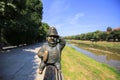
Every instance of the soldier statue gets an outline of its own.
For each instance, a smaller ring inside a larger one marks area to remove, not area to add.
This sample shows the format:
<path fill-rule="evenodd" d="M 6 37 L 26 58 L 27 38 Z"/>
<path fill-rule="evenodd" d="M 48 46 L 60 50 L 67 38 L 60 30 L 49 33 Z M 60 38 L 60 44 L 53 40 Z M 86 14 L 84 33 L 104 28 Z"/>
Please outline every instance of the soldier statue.
<path fill-rule="evenodd" d="M 61 58 L 61 52 L 63 49 L 66 43 L 64 39 L 58 35 L 58 33 L 55 27 L 50 27 L 47 34 L 47 43 L 44 43 L 38 52 L 38 54 L 37 54 L 40 59 L 41 57 L 41 62 L 39 68 L 39 74 L 43 74 L 42 73 L 45 67 L 46 66 L 50 64 L 50 65 L 54 65 L 57 69 L 57 70 L 61 71 L 61 62 L 60 64 Z"/>

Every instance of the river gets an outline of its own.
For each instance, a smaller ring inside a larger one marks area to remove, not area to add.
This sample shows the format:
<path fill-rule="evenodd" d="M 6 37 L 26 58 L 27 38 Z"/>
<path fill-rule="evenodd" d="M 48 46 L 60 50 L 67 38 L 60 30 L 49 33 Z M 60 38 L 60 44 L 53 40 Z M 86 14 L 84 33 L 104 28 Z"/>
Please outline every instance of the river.
<path fill-rule="evenodd" d="M 66 45 L 76 49 L 78 51 L 88 56 L 89 57 L 90 57 L 97 61 L 108 65 L 114 68 L 119 72 L 120 72 L 120 55 L 107 53 L 108 54 L 103 53 L 99 53 L 101 52 L 97 53 L 99 52 L 95 53 L 82 49 L 71 44 L 68 44 Z"/>

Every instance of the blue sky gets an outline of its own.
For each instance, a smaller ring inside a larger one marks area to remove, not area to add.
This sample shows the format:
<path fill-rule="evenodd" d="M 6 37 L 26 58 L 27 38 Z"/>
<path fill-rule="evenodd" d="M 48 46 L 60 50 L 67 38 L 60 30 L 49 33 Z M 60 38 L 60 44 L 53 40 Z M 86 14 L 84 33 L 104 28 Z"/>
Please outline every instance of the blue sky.
<path fill-rule="evenodd" d="M 93 32 L 97 30 L 105 31 L 108 26 L 112 27 L 113 28 L 120 27 L 120 0 L 42 0 L 43 4 L 43 19 L 42 21 L 47 23 L 51 26 L 55 26 L 58 31 L 59 35 L 63 36 L 67 36 L 80 34 L 82 33 Z"/>

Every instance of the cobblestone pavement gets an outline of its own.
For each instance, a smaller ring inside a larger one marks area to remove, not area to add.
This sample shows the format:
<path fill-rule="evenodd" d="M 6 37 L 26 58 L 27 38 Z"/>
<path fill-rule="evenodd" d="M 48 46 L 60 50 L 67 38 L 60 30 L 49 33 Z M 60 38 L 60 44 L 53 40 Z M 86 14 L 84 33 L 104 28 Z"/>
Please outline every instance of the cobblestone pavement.
<path fill-rule="evenodd" d="M 26 46 L 18 47 L 11 49 L 5 50 L 0 52 L 0 80 L 42 80 L 43 78 L 44 73 L 41 75 L 38 74 L 38 68 L 40 61 L 40 60 L 36 54 L 40 48 L 40 46 L 43 44 L 41 43 L 37 43 L 37 44 Z"/>

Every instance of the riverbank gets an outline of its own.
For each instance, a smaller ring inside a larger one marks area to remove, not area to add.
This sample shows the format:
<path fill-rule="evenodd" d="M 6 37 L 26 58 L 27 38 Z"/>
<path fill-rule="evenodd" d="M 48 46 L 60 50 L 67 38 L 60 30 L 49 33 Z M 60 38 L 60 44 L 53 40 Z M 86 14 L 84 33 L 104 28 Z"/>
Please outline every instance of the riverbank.
<path fill-rule="evenodd" d="M 110 67 L 107 66 L 107 65 L 97 62 L 91 58 L 90 58 L 79 52 L 73 48 L 66 46 L 63 51 L 62 56 L 62 69 L 64 76 L 65 80 L 120 80 L 120 73 L 119 73 L 114 69 Z"/>
<path fill-rule="evenodd" d="M 119 55 L 120 55 L 120 42 L 112 42 L 100 41 L 96 42 L 88 41 L 74 40 L 69 40 L 67 41 L 75 44 L 79 47 L 81 47 L 85 49 L 87 49 L 93 51 L 100 51 L 110 53 L 115 53 Z"/>

